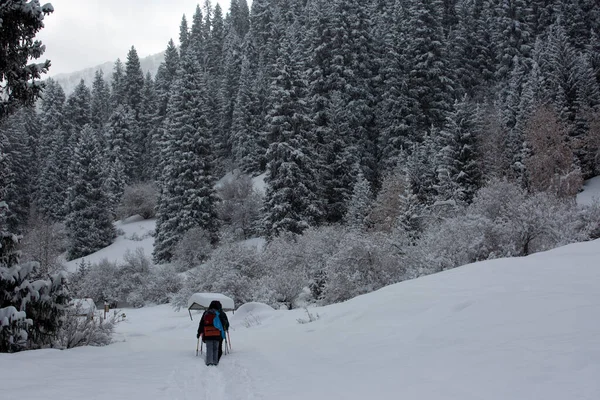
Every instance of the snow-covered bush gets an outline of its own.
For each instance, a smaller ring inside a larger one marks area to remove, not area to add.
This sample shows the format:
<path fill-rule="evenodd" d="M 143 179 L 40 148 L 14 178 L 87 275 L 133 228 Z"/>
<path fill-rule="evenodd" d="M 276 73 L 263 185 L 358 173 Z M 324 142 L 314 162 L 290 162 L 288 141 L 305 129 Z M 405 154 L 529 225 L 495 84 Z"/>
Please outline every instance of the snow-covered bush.
<path fill-rule="evenodd" d="M 175 248 L 173 257 L 173 261 L 178 271 L 181 272 L 186 271 L 194 267 L 199 265 L 204 261 L 209 258 L 213 248 L 212 243 L 211 245 L 212 234 L 201 228 L 197 227 L 191 229 L 185 233 Z"/>
<path fill-rule="evenodd" d="M 148 303 L 161 304 L 168 302 L 173 294 L 181 290 L 182 282 L 173 267 L 167 266 L 154 266 L 142 249 L 138 248 L 135 252 L 127 252 L 122 263 L 118 264 L 104 260 L 97 264 L 90 265 L 83 263 L 71 278 L 75 296 L 82 298 L 90 297 L 98 302 L 108 301 L 112 305 L 125 302 L 135 307 L 141 307 Z"/>
<path fill-rule="evenodd" d="M 362 294 L 368 293 L 390 284 L 402 281 L 406 275 L 405 265 L 402 261 L 401 249 L 397 248 L 393 241 L 389 240 L 388 236 L 383 234 L 367 234 L 356 232 L 348 232 L 343 238 L 338 252 L 327 260 L 327 280 L 324 290 L 324 300 L 326 304 L 340 302 Z"/>
<path fill-rule="evenodd" d="M 105 320 L 100 317 L 91 318 L 86 316 L 81 316 L 82 312 L 79 306 L 69 310 L 65 318 L 62 326 L 57 335 L 54 346 L 62 349 L 66 349 L 83 346 L 104 346 L 110 344 L 112 340 L 112 336 L 117 320 L 117 316 L 116 312 Z"/>
<path fill-rule="evenodd" d="M 222 236 L 227 240 L 234 240 L 247 239 L 256 234 L 260 218 L 260 210 L 262 203 L 261 195 L 253 188 L 252 178 L 248 175 L 241 174 L 236 172 L 232 178 L 226 181 L 218 187 L 217 193 L 221 200 L 217 207 L 219 217 L 222 222 Z"/>
<path fill-rule="evenodd" d="M 158 192 L 154 184 L 148 183 L 139 183 L 125 187 L 123 195 L 117 210 L 118 217 L 122 219 L 135 215 L 139 215 L 145 219 L 153 218 L 155 215 L 155 210 L 158 196 Z"/>
<path fill-rule="evenodd" d="M 23 239 L 20 244 L 22 255 L 21 259 L 23 262 L 36 261 L 40 264 L 36 272 L 41 278 L 58 272 L 64 269 L 60 256 L 65 250 L 67 245 L 67 238 L 65 228 L 63 224 L 55 223 L 43 218 L 39 213 L 32 214 L 29 219 Z"/>
<path fill-rule="evenodd" d="M 254 248 L 240 244 L 225 244 L 214 251 L 210 259 L 204 264 L 189 272 L 182 289 L 174 298 L 174 307 L 186 307 L 188 297 L 197 292 L 215 292 L 222 293 L 232 298 L 236 304 L 242 304 L 256 299 L 258 280 L 263 274 L 258 251 Z"/>

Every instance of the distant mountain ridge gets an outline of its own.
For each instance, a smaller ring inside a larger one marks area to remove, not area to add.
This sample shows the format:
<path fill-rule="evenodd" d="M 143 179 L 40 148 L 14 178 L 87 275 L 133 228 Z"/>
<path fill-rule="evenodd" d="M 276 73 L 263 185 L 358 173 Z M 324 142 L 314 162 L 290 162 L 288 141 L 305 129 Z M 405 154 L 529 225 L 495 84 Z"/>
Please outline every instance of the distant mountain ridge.
<path fill-rule="evenodd" d="M 84 80 L 87 86 L 91 87 L 96 71 L 101 70 L 103 71 L 105 80 L 111 83 L 114 65 L 115 61 L 111 62 L 106 62 L 97 66 L 88 68 L 82 70 L 69 73 L 64 73 L 51 77 L 61 85 L 67 96 L 72 92 L 82 79 Z M 164 58 L 164 50 L 163 52 L 145 57 L 140 59 L 140 65 L 145 76 L 148 71 L 154 77 Z M 120 60 L 125 64 L 125 59 Z"/>

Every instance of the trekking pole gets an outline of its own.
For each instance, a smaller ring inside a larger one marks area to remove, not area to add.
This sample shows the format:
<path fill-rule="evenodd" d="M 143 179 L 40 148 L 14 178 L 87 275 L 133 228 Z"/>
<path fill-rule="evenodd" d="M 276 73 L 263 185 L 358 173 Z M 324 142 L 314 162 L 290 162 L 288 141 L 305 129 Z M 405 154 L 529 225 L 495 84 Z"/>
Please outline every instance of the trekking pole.
<path fill-rule="evenodd" d="M 226 332 L 227 334 L 227 342 L 229 345 L 229 351 L 231 351 L 231 348 L 230 337 L 228 329 Z"/>
<path fill-rule="evenodd" d="M 196 351 L 196 357 L 198 356 L 198 352 L 199 348 L 200 338 L 198 338 L 197 346 Z"/>

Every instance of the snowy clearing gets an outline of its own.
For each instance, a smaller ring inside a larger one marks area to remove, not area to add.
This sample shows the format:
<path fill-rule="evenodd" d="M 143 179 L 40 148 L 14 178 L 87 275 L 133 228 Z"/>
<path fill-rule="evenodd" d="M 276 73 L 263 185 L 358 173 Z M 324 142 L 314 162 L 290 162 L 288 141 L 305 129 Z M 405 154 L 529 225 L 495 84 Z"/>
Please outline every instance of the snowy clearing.
<path fill-rule="evenodd" d="M 594 203 L 594 201 L 600 201 L 600 176 L 587 180 L 584 184 L 583 191 L 577 195 L 577 203 L 581 205 L 590 205 Z"/>
<path fill-rule="evenodd" d="M 154 241 L 152 234 L 155 231 L 156 219 L 151 219 L 145 220 L 138 216 L 134 216 L 122 221 L 117 221 L 115 225 L 118 235 L 114 242 L 109 246 L 99 251 L 84 257 L 72 260 L 65 263 L 67 271 L 71 272 L 75 272 L 82 260 L 94 264 L 106 259 L 111 262 L 121 262 L 124 256 L 128 251 L 132 252 L 139 248 L 143 249 L 148 258 L 152 256 Z"/>
<path fill-rule="evenodd" d="M 207 367 L 195 354 L 198 313 L 191 322 L 186 309 L 175 313 L 168 305 L 125 311 L 128 319 L 118 325 L 117 343 L 103 348 L 79 348 L 67 351 L 45 350 L 0 355 L 3 394 L 6 398 L 119 399 L 336 399 L 395 398 L 439 400 L 499 399 L 597 399 L 600 395 L 600 320 L 596 317 L 600 306 L 600 239 L 593 242 L 574 244 L 528 257 L 487 261 L 391 286 L 340 304 L 307 310 L 316 321 L 304 324 L 309 318 L 305 310 L 277 311 L 256 303 L 245 306 L 235 315 L 229 313 L 232 324 L 231 336 L 233 352 L 223 358 L 218 367 Z"/>

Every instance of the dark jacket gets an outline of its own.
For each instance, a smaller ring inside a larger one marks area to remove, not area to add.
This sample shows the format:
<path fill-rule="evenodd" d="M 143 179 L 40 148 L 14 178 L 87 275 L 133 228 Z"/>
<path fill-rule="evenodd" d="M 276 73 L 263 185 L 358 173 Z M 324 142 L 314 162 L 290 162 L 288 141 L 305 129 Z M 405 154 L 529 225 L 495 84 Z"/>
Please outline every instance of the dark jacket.
<path fill-rule="evenodd" d="M 216 313 L 216 311 L 219 311 L 219 318 L 223 327 L 226 332 L 229 328 L 229 321 L 224 311 L 210 308 L 204 312 L 200 320 L 197 336 L 199 338 L 201 334 L 204 342 L 208 340 L 223 340 L 220 336 L 211 337 L 207 337 L 203 334 L 205 326 L 204 325 L 204 318 L 207 313 Z"/>

